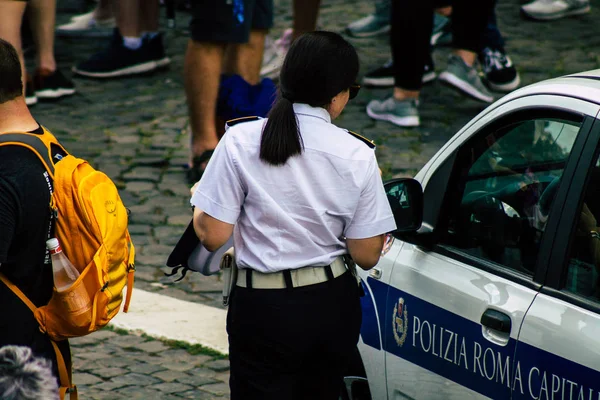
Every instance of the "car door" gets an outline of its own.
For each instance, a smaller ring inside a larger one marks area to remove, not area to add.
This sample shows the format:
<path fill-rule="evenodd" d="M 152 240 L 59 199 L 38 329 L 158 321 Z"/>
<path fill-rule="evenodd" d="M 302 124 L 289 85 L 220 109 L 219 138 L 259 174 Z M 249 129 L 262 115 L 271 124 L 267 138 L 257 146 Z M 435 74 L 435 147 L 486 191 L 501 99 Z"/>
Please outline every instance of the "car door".
<path fill-rule="evenodd" d="M 599 152 L 600 124 L 595 123 L 569 185 L 562 186 L 555 195 L 557 199 L 565 198 L 565 207 L 552 211 L 560 214 L 556 237 L 543 251 L 548 255 L 547 269 L 539 271 L 546 283 L 525 316 L 517 345 L 516 366 L 522 379 L 513 385 L 513 399 L 569 399 L 600 400 L 600 203 L 600 165 Z"/>
<path fill-rule="evenodd" d="M 588 118 L 596 116 L 599 107 L 583 101 L 555 96 L 532 96 L 504 104 L 462 133 L 457 145 L 441 152 L 422 181 L 424 188 L 424 222 L 421 231 L 412 237 L 401 236 L 407 243 L 399 250 L 389 282 L 377 282 L 372 276 L 368 281 L 373 291 L 388 284 L 382 339 L 385 350 L 388 399 L 429 399 L 510 398 L 514 374 L 515 349 L 522 320 L 540 289 L 542 281 L 534 279 L 537 270 L 542 268 L 539 248 L 556 233 L 556 215 L 550 213 L 557 198 L 542 196 L 549 184 L 562 185 L 560 178 L 578 160 L 591 125 Z"/>

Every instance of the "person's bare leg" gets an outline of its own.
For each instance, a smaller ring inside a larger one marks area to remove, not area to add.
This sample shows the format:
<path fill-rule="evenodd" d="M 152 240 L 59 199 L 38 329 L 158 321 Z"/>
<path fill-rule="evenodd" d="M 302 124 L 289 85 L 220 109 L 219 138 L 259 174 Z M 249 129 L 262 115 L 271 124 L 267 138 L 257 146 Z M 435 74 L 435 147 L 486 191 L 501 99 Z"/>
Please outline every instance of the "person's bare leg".
<path fill-rule="evenodd" d="M 105 20 L 114 17 L 113 9 L 113 5 L 111 0 L 99 0 L 97 6 L 94 11 L 94 18 L 97 20 Z"/>
<path fill-rule="evenodd" d="M 436 12 L 441 15 L 448 18 L 451 16 L 452 12 L 452 6 L 447 6 L 443 7 L 440 7 L 435 9 L 435 13 Z"/>
<path fill-rule="evenodd" d="M 26 72 L 21 37 L 21 25 L 26 6 L 27 3 L 15 1 L 0 1 L 0 37 L 13 45 L 18 53 L 21 63 L 23 82 L 23 87 L 25 91 Z"/>
<path fill-rule="evenodd" d="M 54 34 L 56 15 L 56 0 L 29 0 L 28 14 L 35 44 L 36 44 L 37 68 L 44 71 L 53 72 L 56 70 L 56 61 L 54 55 Z"/>
<path fill-rule="evenodd" d="M 159 18 L 160 14 L 159 5 L 159 0 L 145 0 L 142 2 L 140 2 L 140 28 L 141 32 L 157 32 L 159 28 Z"/>
<path fill-rule="evenodd" d="M 411 99 L 418 99 L 420 94 L 420 91 L 409 90 L 403 89 L 399 87 L 394 87 L 393 94 L 394 99 L 398 100 L 399 101 Z"/>
<path fill-rule="evenodd" d="M 461 58 L 468 66 L 473 66 L 477 58 L 477 54 L 471 51 L 462 49 L 456 49 L 452 51 Z"/>
<path fill-rule="evenodd" d="M 193 165 L 193 158 L 200 155 L 207 150 L 214 149 L 218 143 L 218 139 L 216 127 L 216 108 L 225 44 L 200 42 L 189 40 L 185 57 L 184 69 L 185 89 L 189 112 L 191 131 L 191 147 L 190 166 Z"/>
<path fill-rule="evenodd" d="M 117 0 L 116 3 L 116 11 L 117 25 L 122 36 L 125 37 L 132 37 L 139 38 L 142 32 L 141 23 L 140 7 L 142 3 L 142 0 Z M 143 0 L 144 2 L 149 0 Z"/>
<path fill-rule="evenodd" d="M 320 6 L 321 0 L 293 0 L 293 40 L 300 36 L 301 34 L 315 30 Z"/>
<path fill-rule="evenodd" d="M 251 30 L 248 43 L 242 44 L 229 45 L 225 53 L 224 70 L 225 74 L 238 74 L 247 82 L 252 85 L 257 85 L 260 81 L 260 72 L 264 48 L 265 39 L 267 34 L 267 30 Z"/>

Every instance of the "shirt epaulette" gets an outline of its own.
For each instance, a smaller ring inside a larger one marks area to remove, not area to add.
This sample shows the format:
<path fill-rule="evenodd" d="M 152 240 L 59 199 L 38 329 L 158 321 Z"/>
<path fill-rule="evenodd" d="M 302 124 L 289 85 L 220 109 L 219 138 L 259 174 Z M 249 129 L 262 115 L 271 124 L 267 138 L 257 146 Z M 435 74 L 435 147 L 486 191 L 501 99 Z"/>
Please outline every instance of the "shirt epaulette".
<path fill-rule="evenodd" d="M 261 119 L 260 117 L 256 116 L 248 116 L 246 117 L 242 117 L 229 120 L 226 123 L 226 129 L 231 127 L 240 123 L 255 121 Z"/>
<path fill-rule="evenodd" d="M 347 130 L 347 132 L 356 138 L 363 142 L 368 146 L 373 149 L 376 147 L 375 143 L 371 140 L 359 134 L 349 130 Z"/>

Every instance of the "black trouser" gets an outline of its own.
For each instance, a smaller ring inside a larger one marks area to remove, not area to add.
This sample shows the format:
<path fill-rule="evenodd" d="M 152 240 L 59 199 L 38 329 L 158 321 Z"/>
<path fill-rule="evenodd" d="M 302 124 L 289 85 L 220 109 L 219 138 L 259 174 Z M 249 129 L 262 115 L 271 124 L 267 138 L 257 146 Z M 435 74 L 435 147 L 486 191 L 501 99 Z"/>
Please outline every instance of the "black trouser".
<path fill-rule="evenodd" d="M 394 66 L 395 86 L 407 90 L 420 90 L 422 83 L 422 78 L 424 67 L 430 56 L 430 41 L 433 25 L 433 12 L 438 3 L 434 0 L 392 0 L 391 19 L 391 44 Z M 484 34 L 489 17 L 495 5 L 495 0 L 452 0 L 452 24 L 453 48 L 468 50 L 477 53 L 482 49 Z"/>
<path fill-rule="evenodd" d="M 231 400 L 338 400 L 344 373 L 356 349 L 362 317 L 357 283 L 355 278 L 348 272 L 337 278 L 320 284 L 290 289 L 252 289 L 235 287 L 227 318 L 227 331 L 229 335 Z"/>

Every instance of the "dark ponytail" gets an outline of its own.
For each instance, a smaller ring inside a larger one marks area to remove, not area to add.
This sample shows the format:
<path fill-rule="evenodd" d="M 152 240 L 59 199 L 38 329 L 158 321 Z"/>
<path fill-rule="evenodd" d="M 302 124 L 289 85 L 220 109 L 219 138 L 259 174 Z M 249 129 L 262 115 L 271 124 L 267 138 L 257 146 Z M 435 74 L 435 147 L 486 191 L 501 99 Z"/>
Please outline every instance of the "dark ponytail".
<path fill-rule="evenodd" d="M 305 148 L 292 103 L 304 103 L 314 107 L 326 107 L 334 97 L 354 84 L 359 70 L 358 56 L 353 46 L 337 33 L 322 31 L 305 33 L 293 42 L 284 60 L 280 74 L 280 95 L 269 113 L 267 122 L 263 129 L 261 140 L 260 159 L 269 164 L 277 166 L 285 164 L 290 157 L 300 155 Z"/>
<path fill-rule="evenodd" d="M 285 164 L 288 158 L 300 154 L 303 150 L 303 141 L 299 130 L 298 123 L 291 100 L 281 94 L 269 113 L 267 122 L 264 127 L 261 139 L 260 155 L 260 159 L 268 163 L 276 166 Z"/>

